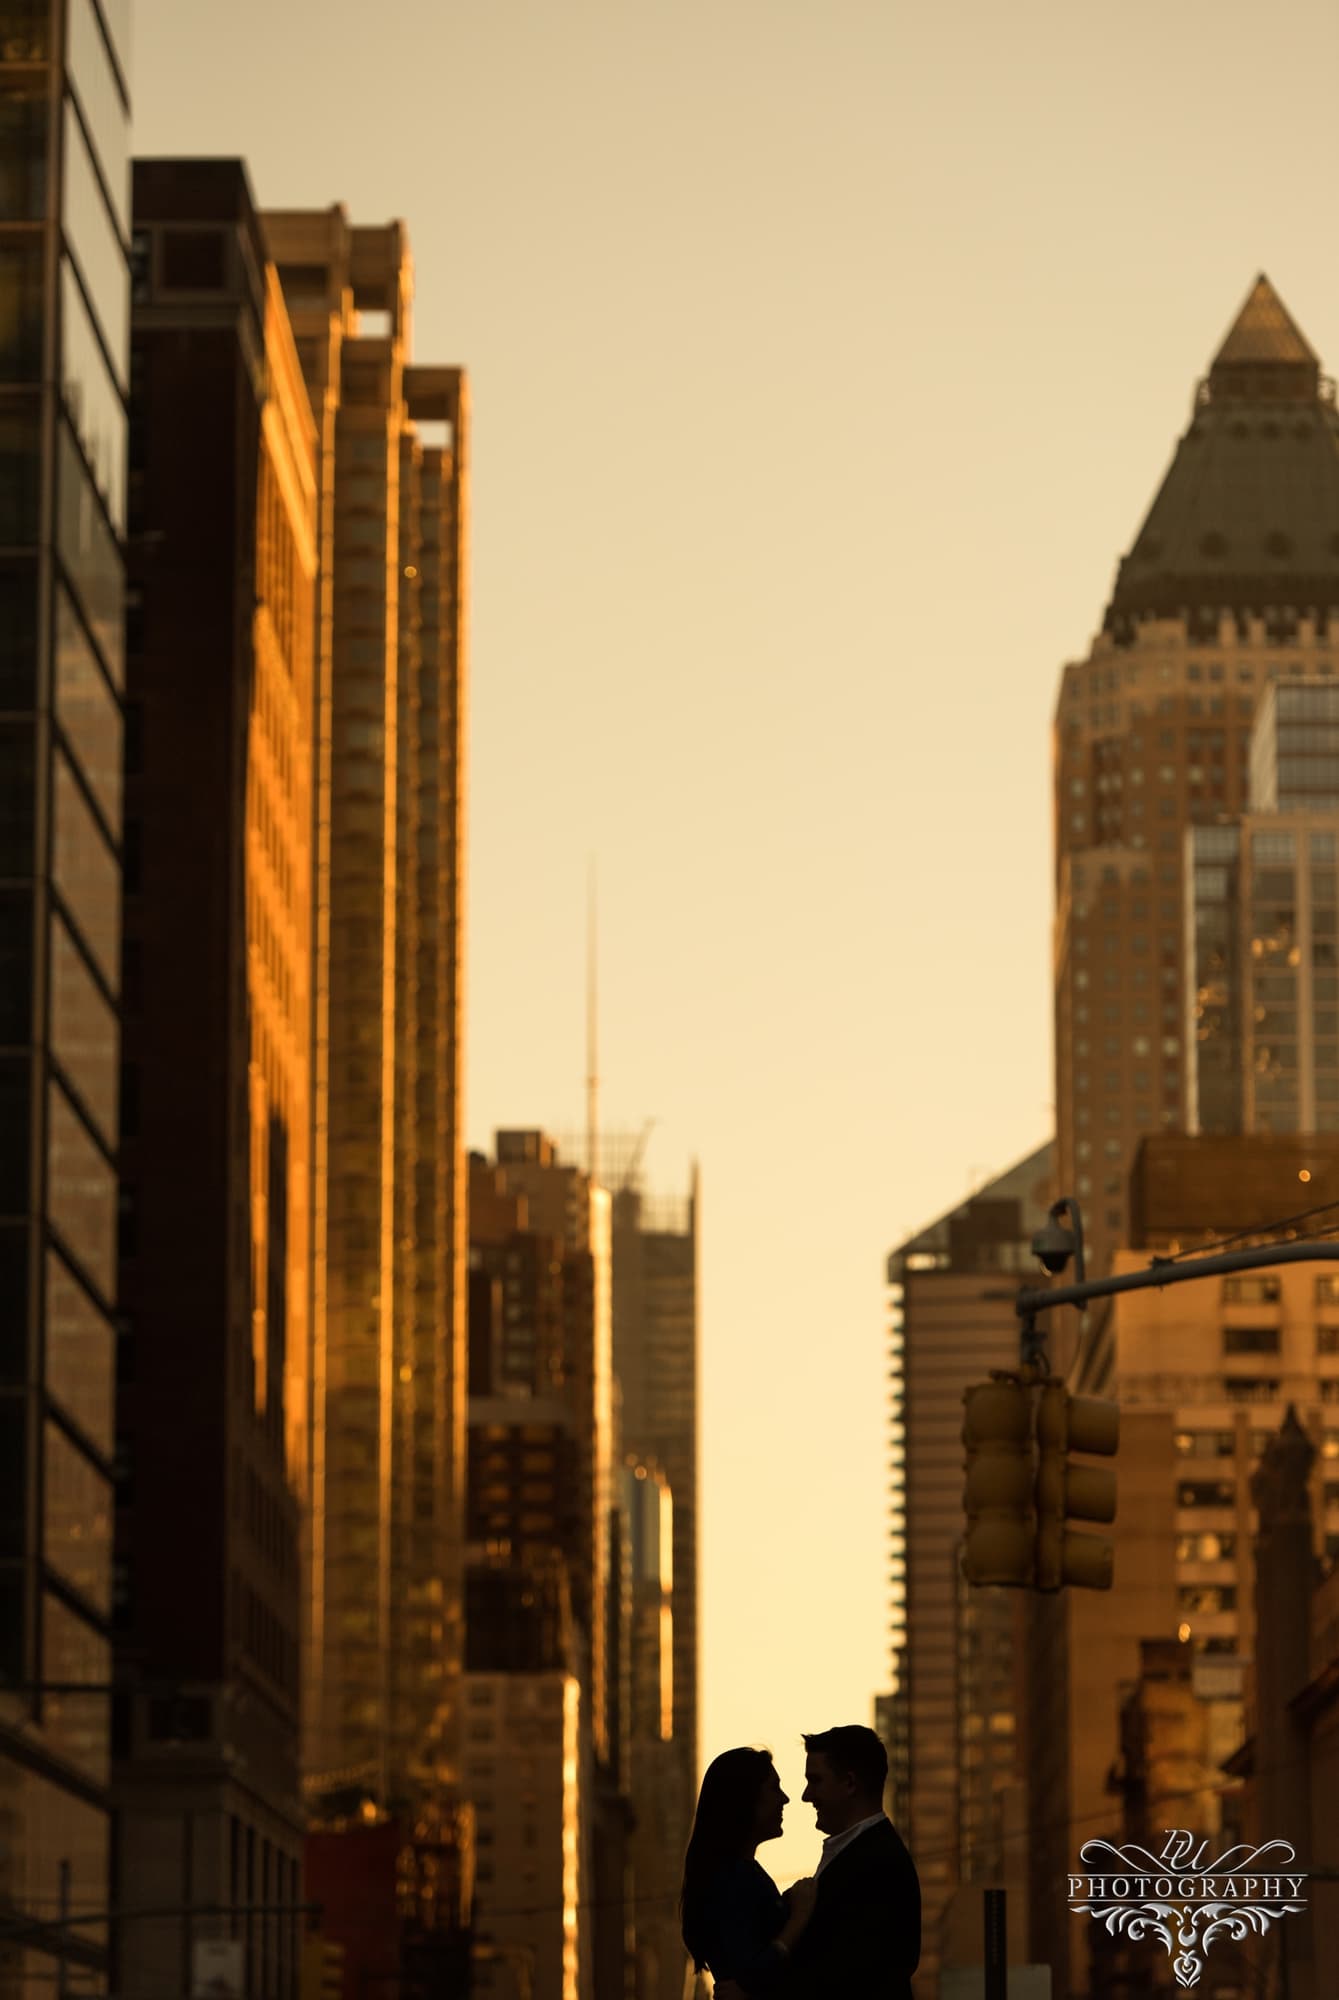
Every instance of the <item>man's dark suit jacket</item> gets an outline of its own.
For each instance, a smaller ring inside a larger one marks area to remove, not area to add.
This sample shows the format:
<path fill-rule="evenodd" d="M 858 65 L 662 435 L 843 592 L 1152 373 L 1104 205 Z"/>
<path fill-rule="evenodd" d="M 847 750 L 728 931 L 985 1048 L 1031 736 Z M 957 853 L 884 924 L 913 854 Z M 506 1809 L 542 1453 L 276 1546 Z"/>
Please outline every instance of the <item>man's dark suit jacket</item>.
<path fill-rule="evenodd" d="M 920 1957 L 921 1901 L 918 1877 L 911 1856 L 892 1823 L 888 1819 L 856 1836 L 817 1877 L 818 1894 L 813 1916 L 794 1946 L 791 1979 L 783 1989 L 790 2000 L 911 2000 L 911 1981 Z"/>

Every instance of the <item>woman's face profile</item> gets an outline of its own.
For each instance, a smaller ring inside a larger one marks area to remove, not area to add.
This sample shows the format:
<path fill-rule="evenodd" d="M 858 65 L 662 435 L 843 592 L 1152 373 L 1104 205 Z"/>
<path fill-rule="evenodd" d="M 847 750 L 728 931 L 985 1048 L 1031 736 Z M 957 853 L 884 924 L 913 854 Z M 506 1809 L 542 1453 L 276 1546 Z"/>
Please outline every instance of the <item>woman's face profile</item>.
<path fill-rule="evenodd" d="M 768 1772 L 761 1786 L 755 1810 L 754 1830 L 755 1838 L 759 1841 L 780 1837 L 782 1833 L 784 1808 L 789 1801 L 781 1786 L 779 1776 L 774 1766 L 769 1766 Z"/>

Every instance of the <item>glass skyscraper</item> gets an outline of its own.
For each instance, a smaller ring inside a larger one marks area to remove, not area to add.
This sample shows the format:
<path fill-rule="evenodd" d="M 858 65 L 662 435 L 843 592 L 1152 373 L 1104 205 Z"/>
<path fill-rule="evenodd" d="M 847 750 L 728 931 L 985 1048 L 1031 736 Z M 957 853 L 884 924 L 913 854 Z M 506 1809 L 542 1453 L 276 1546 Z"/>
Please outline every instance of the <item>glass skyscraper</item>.
<path fill-rule="evenodd" d="M 125 462 L 128 347 L 128 0 L 0 0 L 0 1488 L 0 2000 L 106 1991 L 106 1923 L 63 1925 L 62 1915 L 102 1913 L 108 1906 L 111 1556 L 120 894 L 123 866 L 121 813 Z"/>

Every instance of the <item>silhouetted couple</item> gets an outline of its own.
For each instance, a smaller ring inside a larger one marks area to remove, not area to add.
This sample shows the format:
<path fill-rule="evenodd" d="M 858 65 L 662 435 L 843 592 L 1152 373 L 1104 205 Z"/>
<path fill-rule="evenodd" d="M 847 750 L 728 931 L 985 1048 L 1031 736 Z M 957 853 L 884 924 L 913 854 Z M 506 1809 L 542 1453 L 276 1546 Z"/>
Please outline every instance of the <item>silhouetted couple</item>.
<path fill-rule="evenodd" d="M 909 2000 L 920 1952 L 920 1888 L 911 1855 L 882 1808 L 888 1756 L 874 1730 L 853 1724 L 806 1736 L 804 1801 L 814 1806 L 817 1829 L 826 1836 L 816 1875 L 795 1881 L 784 1897 L 754 1856 L 760 1843 L 780 1836 L 786 1797 L 769 1752 L 742 1747 L 715 1758 L 704 1776 L 686 1858 L 681 1908 L 683 1939 L 697 1970 L 710 1969 L 720 2000 L 755 1994 L 795 2000 Z"/>

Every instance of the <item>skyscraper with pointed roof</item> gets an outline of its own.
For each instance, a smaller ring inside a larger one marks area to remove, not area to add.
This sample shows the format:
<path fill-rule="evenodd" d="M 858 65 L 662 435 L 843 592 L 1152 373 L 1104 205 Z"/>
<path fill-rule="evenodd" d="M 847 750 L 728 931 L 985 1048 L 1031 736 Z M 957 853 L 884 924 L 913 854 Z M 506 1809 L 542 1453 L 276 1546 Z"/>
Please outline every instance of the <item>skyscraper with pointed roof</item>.
<path fill-rule="evenodd" d="M 1103 624 L 1087 658 L 1064 668 L 1055 728 L 1056 918 L 1054 940 L 1058 1157 L 1061 1186 L 1082 1200 L 1097 1267 L 1125 1232 L 1127 1171 L 1140 1135 L 1186 1124 L 1187 1041 L 1196 1031 L 1195 997 L 1183 984 L 1184 852 L 1186 829 L 1244 810 L 1248 794 L 1250 736 L 1258 699 L 1270 682 L 1293 676 L 1326 677 L 1339 666 L 1339 421 L 1333 384 L 1267 278 L 1259 277 L 1195 393 L 1189 425 L 1129 553 L 1121 560 Z"/>

